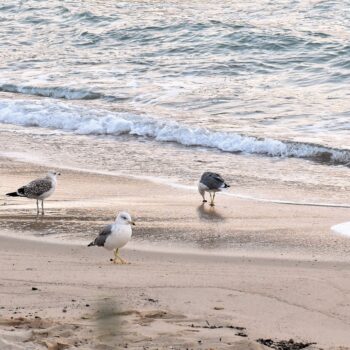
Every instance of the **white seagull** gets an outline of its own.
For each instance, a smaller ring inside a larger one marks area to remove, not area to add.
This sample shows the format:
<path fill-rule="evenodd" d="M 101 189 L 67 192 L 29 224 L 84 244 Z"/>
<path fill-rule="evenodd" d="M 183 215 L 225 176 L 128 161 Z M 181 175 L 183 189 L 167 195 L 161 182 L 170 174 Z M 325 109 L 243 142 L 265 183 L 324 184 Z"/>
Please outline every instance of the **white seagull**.
<path fill-rule="evenodd" d="M 56 188 L 57 182 L 57 175 L 60 175 L 60 173 L 55 171 L 49 171 L 46 176 L 47 177 L 37 179 L 24 186 L 21 187 L 14 192 L 8 193 L 5 195 L 12 197 L 23 197 L 32 199 L 36 199 L 37 209 L 37 216 L 39 213 L 39 200 L 41 200 L 42 214 L 44 216 L 44 200 L 53 194 Z"/>
<path fill-rule="evenodd" d="M 127 261 L 121 258 L 118 253 L 119 249 L 123 247 L 128 243 L 131 238 L 132 234 L 132 230 L 131 225 L 135 225 L 134 220 L 133 222 L 129 213 L 125 212 L 120 212 L 116 218 L 115 223 L 105 226 L 96 238 L 87 246 L 97 246 L 106 248 L 108 250 L 114 250 L 114 257 L 113 262 L 117 265 L 120 261 L 121 264 L 127 264 Z"/>
<path fill-rule="evenodd" d="M 203 202 L 208 202 L 205 198 L 205 192 L 209 192 L 210 197 L 211 199 L 210 206 L 215 206 L 214 201 L 216 192 L 218 192 L 225 188 L 226 188 L 230 187 L 220 175 L 216 173 L 210 172 L 204 172 L 202 175 L 198 184 L 198 190 L 201 195 L 203 199 Z"/>

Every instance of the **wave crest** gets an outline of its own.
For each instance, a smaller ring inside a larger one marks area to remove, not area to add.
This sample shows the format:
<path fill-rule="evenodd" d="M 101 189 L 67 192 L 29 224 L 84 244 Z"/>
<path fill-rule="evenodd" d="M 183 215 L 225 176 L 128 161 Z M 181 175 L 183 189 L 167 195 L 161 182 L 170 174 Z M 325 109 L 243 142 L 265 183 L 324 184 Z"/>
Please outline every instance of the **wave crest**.
<path fill-rule="evenodd" d="M 213 131 L 203 128 L 195 128 L 173 121 L 166 121 L 146 116 L 129 113 L 113 112 L 97 109 L 90 109 L 79 106 L 67 105 L 59 102 L 43 101 L 30 102 L 21 100 L 0 100 L 0 122 L 26 126 L 34 126 L 69 131 L 77 134 L 94 135 L 117 135 L 126 134 L 146 137 L 163 142 L 173 142 L 187 146 L 197 146 L 217 149 L 226 152 L 240 152 L 278 157 L 288 157 L 305 158 L 332 164 L 350 165 L 350 150 L 330 148 L 320 145 L 283 141 L 269 138 L 258 138 L 234 133 Z"/>
<path fill-rule="evenodd" d="M 40 96 L 44 97 L 61 98 L 71 100 L 89 100 L 98 99 L 104 96 L 99 93 L 86 90 L 79 89 L 75 89 L 64 87 L 41 87 L 23 86 L 19 86 L 12 84 L 4 84 L 0 86 L 0 91 L 3 92 L 19 93 L 24 94 Z"/>

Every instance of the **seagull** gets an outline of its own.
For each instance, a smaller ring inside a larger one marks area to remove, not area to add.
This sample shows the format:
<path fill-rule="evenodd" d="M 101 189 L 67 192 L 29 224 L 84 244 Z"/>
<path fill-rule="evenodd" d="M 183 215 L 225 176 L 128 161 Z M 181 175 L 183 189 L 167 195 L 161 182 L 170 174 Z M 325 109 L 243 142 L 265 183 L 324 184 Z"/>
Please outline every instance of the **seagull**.
<path fill-rule="evenodd" d="M 226 188 L 230 187 L 220 175 L 216 173 L 210 172 L 204 172 L 202 175 L 198 184 L 198 190 L 201 195 L 203 199 L 203 202 L 208 202 L 205 198 L 205 192 L 208 191 L 211 199 L 210 206 L 214 206 L 215 193 L 220 191 L 224 188 Z"/>
<path fill-rule="evenodd" d="M 131 238 L 132 234 L 132 230 L 131 225 L 135 225 L 135 223 L 131 218 L 130 214 L 126 212 L 120 212 L 116 218 L 115 222 L 104 227 L 97 237 L 88 246 L 100 246 L 105 248 L 108 250 L 114 250 L 114 257 L 113 261 L 116 265 L 120 262 L 122 264 L 127 264 L 127 261 L 121 258 L 118 253 L 119 249 L 126 245 Z"/>
<path fill-rule="evenodd" d="M 6 196 L 15 197 L 23 197 L 32 199 L 36 199 L 37 209 L 37 215 L 39 215 L 39 200 L 41 200 L 42 214 L 44 216 L 44 200 L 53 194 L 56 188 L 57 182 L 57 175 L 60 175 L 60 173 L 55 171 L 49 171 L 45 177 L 34 180 L 28 184 L 19 188 L 16 192 L 7 193 Z"/>

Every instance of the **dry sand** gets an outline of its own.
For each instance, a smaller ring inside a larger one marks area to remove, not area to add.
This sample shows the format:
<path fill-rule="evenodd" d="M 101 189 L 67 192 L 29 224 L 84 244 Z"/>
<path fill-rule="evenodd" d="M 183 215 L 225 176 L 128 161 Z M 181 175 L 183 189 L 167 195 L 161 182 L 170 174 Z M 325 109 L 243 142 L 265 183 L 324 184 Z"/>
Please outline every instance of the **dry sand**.
<path fill-rule="evenodd" d="M 348 219 L 350 209 L 303 207 L 259 203 L 220 196 L 215 212 L 199 206 L 199 196 L 191 192 L 134 179 L 64 170 L 56 194 L 46 203 L 47 215 L 43 218 L 35 219 L 35 202 L 22 199 L 6 199 L 0 210 L 1 235 L 0 256 L 0 349 L 139 349 L 263 349 L 256 339 L 289 340 L 318 343 L 308 348 L 338 349 L 350 347 L 350 264 L 346 254 L 350 247 L 350 240 L 329 234 L 329 226 Z M 131 261 L 130 265 L 112 265 L 109 260 L 111 254 L 103 249 L 85 247 L 101 226 L 110 221 L 120 209 L 127 209 L 136 218 L 135 241 L 122 251 L 122 256 Z M 0 192 L 5 193 L 16 188 L 47 169 L 1 158 L 0 167 Z M 236 250 L 220 250 L 233 234 L 236 240 Z"/>

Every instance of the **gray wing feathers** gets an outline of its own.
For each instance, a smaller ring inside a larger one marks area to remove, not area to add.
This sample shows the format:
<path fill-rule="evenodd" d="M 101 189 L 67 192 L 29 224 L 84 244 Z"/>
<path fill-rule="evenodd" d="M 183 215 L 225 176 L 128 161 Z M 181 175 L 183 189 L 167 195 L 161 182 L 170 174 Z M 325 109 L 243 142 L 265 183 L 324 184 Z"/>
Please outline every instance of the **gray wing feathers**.
<path fill-rule="evenodd" d="M 38 197 L 49 191 L 52 187 L 52 183 L 50 179 L 45 178 L 43 179 L 38 179 L 31 182 L 28 185 L 24 186 L 17 190 L 17 191 L 21 196 L 28 197 Z"/>
<path fill-rule="evenodd" d="M 204 172 L 202 176 L 200 182 L 206 186 L 209 188 L 207 189 L 218 189 L 222 187 L 225 183 L 224 179 L 218 174 L 216 173 L 208 172 Z"/>
<path fill-rule="evenodd" d="M 99 246 L 104 246 L 105 242 L 107 238 L 112 232 L 113 223 L 109 225 L 105 226 L 99 234 L 94 241 L 94 245 Z"/>

